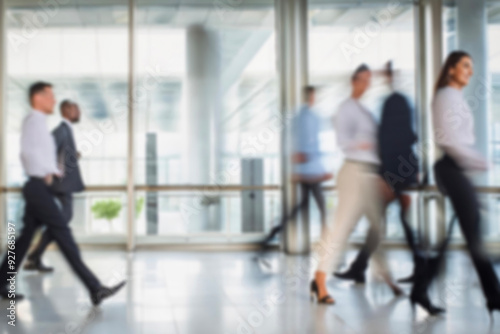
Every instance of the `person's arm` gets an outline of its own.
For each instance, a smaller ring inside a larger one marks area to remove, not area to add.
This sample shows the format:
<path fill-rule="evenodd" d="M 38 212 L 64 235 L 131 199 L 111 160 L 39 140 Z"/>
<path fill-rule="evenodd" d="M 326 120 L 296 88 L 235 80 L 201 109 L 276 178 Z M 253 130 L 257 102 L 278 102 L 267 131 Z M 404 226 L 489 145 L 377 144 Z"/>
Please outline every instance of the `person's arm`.
<path fill-rule="evenodd" d="M 448 154 L 463 168 L 467 170 L 487 170 L 487 163 L 484 157 L 478 152 L 474 148 L 461 144 L 459 139 L 461 135 L 458 130 L 459 123 L 469 121 L 464 119 L 462 110 L 461 101 L 456 101 L 448 94 L 437 94 L 433 106 L 433 115 L 435 142 L 439 146 Z"/>
<path fill-rule="evenodd" d="M 61 154 L 63 147 L 65 135 L 66 128 L 65 130 L 60 124 L 57 128 L 52 131 L 52 135 L 54 139 L 56 145 L 56 149 L 57 155 Z"/>
<path fill-rule="evenodd" d="M 398 102 L 402 118 L 404 124 L 402 124 L 404 129 L 408 129 L 405 131 L 407 142 L 410 145 L 414 144 L 418 138 L 415 132 L 413 124 L 414 123 L 413 116 L 413 112 L 409 102 L 408 102 L 407 98 L 402 95 L 398 96 Z"/>

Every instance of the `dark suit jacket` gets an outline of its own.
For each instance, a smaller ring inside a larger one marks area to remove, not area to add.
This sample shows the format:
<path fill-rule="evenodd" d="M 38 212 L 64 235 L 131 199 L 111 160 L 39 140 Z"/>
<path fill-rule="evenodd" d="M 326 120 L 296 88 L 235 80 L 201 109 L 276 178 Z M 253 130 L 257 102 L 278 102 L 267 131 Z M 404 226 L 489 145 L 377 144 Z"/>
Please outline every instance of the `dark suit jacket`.
<path fill-rule="evenodd" d="M 400 191 L 408 186 L 417 182 L 418 164 L 412 146 L 417 141 L 417 137 L 412 126 L 412 110 L 405 96 L 397 92 L 393 92 L 386 100 L 384 104 L 378 134 L 379 146 L 379 150 L 381 161 L 381 173 L 390 184 L 396 192 Z"/>
<path fill-rule="evenodd" d="M 84 187 L 78 163 L 78 155 L 72 131 L 70 127 L 63 121 L 52 133 L 55 140 L 57 151 L 58 162 L 64 172 L 64 176 L 61 178 L 55 178 L 52 186 L 52 190 L 57 193 L 70 193 L 83 191 Z"/>

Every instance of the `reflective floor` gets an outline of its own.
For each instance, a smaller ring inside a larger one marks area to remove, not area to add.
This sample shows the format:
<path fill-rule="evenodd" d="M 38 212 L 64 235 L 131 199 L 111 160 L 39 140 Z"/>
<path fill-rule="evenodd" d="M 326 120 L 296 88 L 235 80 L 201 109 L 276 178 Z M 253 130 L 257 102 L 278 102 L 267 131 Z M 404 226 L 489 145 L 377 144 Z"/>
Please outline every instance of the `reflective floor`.
<path fill-rule="evenodd" d="M 124 278 L 129 280 L 127 287 L 115 297 L 105 302 L 98 308 L 91 308 L 86 290 L 74 276 L 58 251 L 48 251 L 45 262 L 57 268 L 53 274 L 22 272 L 19 277 L 17 290 L 27 295 L 27 300 L 18 303 L 16 327 L 7 326 L 7 301 L 0 302 L 0 333 L 66 334 L 89 333 L 143 333 L 147 334 L 164 333 L 246 334 L 251 333 L 395 333 L 399 334 L 414 333 L 500 333 L 500 312 L 495 315 L 492 323 L 486 310 L 476 275 L 467 256 L 461 251 L 450 251 L 445 274 L 433 288 L 432 297 L 435 302 L 447 308 L 447 316 L 432 318 L 419 309 L 413 314 L 407 297 L 394 298 L 386 286 L 370 277 L 366 285 L 353 285 L 332 278 L 328 283 L 337 304 L 333 306 L 319 306 L 309 301 L 308 284 L 313 268 L 309 257 L 287 257 L 278 253 L 272 253 L 268 256 L 270 268 L 255 260 L 253 252 L 201 252 L 139 251 L 133 254 L 116 251 L 84 251 L 85 260 L 106 284 L 110 285 Z M 410 274 L 412 266 L 410 255 L 406 251 L 394 250 L 389 253 L 391 268 L 396 278 Z M 355 254 L 350 250 L 346 257 L 347 262 Z M 408 294 L 409 287 L 403 286 Z"/>

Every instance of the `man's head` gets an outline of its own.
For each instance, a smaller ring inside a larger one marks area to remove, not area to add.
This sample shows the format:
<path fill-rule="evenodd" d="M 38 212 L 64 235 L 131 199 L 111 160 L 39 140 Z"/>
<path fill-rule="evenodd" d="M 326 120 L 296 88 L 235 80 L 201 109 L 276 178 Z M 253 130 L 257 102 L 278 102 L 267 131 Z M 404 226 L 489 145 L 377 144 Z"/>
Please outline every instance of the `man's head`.
<path fill-rule="evenodd" d="M 52 88 L 52 84 L 44 82 L 36 82 L 30 86 L 29 91 L 29 98 L 30 104 L 32 108 L 40 111 L 47 114 L 52 114 L 56 102 Z"/>
<path fill-rule="evenodd" d="M 80 116 L 80 112 L 79 108 L 77 104 L 69 100 L 65 100 L 61 102 L 60 106 L 61 116 L 66 119 L 71 123 L 75 123 L 79 122 Z"/>
<path fill-rule="evenodd" d="M 362 64 L 355 70 L 351 78 L 352 89 L 353 89 L 352 93 L 353 97 L 358 98 L 362 96 L 368 88 L 370 84 L 371 80 L 371 72 L 367 65 Z"/>
<path fill-rule="evenodd" d="M 309 106 L 313 106 L 315 104 L 316 94 L 316 88 L 313 86 L 306 86 L 304 89 L 304 95 L 305 101 Z"/>

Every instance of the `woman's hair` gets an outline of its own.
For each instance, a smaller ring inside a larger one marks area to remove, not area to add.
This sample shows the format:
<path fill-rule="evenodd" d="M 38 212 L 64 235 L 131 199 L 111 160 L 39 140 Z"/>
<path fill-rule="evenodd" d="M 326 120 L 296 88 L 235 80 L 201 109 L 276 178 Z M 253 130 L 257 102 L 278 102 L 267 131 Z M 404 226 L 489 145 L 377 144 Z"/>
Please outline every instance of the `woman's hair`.
<path fill-rule="evenodd" d="M 454 67 L 460 62 L 463 57 L 467 57 L 471 58 L 467 52 L 463 51 L 452 51 L 448 56 L 442 68 L 435 86 L 435 92 L 449 84 L 449 70 Z"/>

